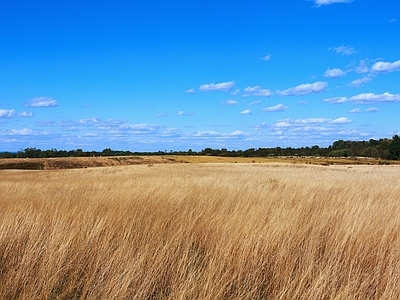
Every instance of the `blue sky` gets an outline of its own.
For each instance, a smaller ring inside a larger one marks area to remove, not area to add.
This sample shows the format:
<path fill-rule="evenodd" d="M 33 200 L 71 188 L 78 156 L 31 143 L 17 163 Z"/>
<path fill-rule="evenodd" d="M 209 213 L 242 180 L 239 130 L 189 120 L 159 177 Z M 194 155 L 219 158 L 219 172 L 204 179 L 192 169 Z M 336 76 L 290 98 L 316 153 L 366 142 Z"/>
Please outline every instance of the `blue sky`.
<path fill-rule="evenodd" d="M 21 0 L 0 2 L 0 151 L 15 151 L 29 147 L 65 149 L 101 150 L 105 148 L 136 151 L 202 150 L 206 147 L 236 149 L 275 147 L 327 146 L 337 139 L 362 140 L 385 138 L 400 133 L 400 1 L 344 0 L 196 1 L 181 0 L 161 1 L 52 1 L 48 0 L 30 1 Z"/>

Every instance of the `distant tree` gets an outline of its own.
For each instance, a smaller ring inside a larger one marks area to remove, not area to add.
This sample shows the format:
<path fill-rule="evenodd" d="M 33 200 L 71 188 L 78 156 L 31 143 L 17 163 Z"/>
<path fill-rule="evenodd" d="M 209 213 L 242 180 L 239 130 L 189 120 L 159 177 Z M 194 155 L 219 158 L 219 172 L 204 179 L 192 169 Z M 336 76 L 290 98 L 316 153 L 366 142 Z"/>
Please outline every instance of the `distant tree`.
<path fill-rule="evenodd" d="M 26 148 L 24 151 L 25 157 L 32 158 L 40 158 L 41 156 L 42 151 L 41 149 L 37 149 L 33 147 L 31 148 Z"/>
<path fill-rule="evenodd" d="M 14 156 L 12 154 L 6 151 L 4 152 L 2 152 L 0 156 L 3 158 L 11 158 Z"/>
<path fill-rule="evenodd" d="M 104 148 L 101 154 L 104 156 L 111 156 L 113 155 L 113 151 L 109 148 L 105 148 L 105 150 Z"/>
<path fill-rule="evenodd" d="M 398 135 L 394 135 L 396 136 L 393 136 L 392 140 L 389 144 L 388 146 L 389 156 L 390 159 L 396 160 L 400 159 L 400 138 Z"/>
<path fill-rule="evenodd" d="M 329 151 L 329 156 L 332 157 L 348 157 L 352 155 L 351 150 L 349 149 L 343 149 L 339 150 L 334 150 L 330 152 Z"/>
<path fill-rule="evenodd" d="M 379 157 L 379 153 L 378 149 L 377 149 L 373 147 L 369 147 L 365 149 L 364 149 L 361 154 L 361 156 L 374 158 L 378 158 Z"/>
<path fill-rule="evenodd" d="M 389 145 L 391 142 L 391 140 L 384 138 L 386 139 L 381 139 L 379 140 L 379 144 L 376 148 L 378 149 L 379 153 L 379 158 L 386 159 L 390 159 L 390 153 L 388 149 Z"/>

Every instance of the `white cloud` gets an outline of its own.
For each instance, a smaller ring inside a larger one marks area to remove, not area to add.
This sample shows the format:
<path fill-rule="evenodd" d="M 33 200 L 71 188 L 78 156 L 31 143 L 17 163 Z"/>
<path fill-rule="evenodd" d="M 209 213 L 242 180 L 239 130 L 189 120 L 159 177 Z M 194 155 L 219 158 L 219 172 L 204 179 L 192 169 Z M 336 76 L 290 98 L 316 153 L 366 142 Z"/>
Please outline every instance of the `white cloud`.
<path fill-rule="evenodd" d="M 58 102 L 54 99 L 50 97 L 37 97 L 27 101 L 25 104 L 25 106 L 34 107 L 53 107 L 58 106 Z"/>
<path fill-rule="evenodd" d="M 154 116 L 159 117 L 167 117 L 168 115 L 168 113 L 164 112 L 162 113 L 157 114 Z"/>
<path fill-rule="evenodd" d="M 351 0 L 314 0 L 316 6 L 319 7 L 323 5 L 328 5 L 336 3 L 350 3 L 353 1 Z"/>
<path fill-rule="evenodd" d="M 223 101 L 222 104 L 225 105 L 234 105 L 238 104 L 238 101 L 231 99 L 225 101 Z"/>
<path fill-rule="evenodd" d="M 179 111 L 175 114 L 178 116 L 186 116 L 190 117 L 194 116 L 194 113 L 186 113 L 182 110 Z"/>
<path fill-rule="evenodd" d="M 390 62 L 376 62 L 372 67 L 372 71 L 377 73 L 388 72 L 396 71 L 400 71 L 400 60 L 398 60 L 392 63 Z"/>
<path fill-rule="evenodd" d="M 237 90 L 232 91 L 230 94 L 235 96 L 239 94 L 240 93 L 240 89 L 235 89 Z"/>
<path fill-rule="evenodd" d="M 274 106 L 268 107 L 263 109 L 264 112 L 271 112 L 284 111 L 288 109 L 288 106 L 284 106 L 282 102 L 281 104 L 278 104 Z"/>
<path fill-rule="evenodd" d="M 327 139 L 329 136 L 329 139 L 341 138 L 343 136 L 359 135 L 361 132 L 349 132 L 343 127 L 346 126 L 353 121 L 345 117 L 340 117 L 335 119 L 325 118 L 283 119 L 279 120 L 270 126 L 274 130 L 275 134 L 287 138 L 291 140 L 291 144 L 293 144 L 293 140 L 304 140 Z"/>
<path fill-rule="evenodd" d="M 245 93 L 243 96 L 245 97 L 250 96 L 258 96 L 269 97 L 273 94 L 272 93 L 271 91 L 260 86 L 253 86 L 255 87 L 248 86 L 248 87 L 244 89 Z"/>
<path fill-rule="evenodd" d="M 235 82 L 234 81 L 230 81 L 228 82 L 216 83 L 204 84 L 199 87 L 198 90 L 205 92 L 214 91 L 226 91 L 224 92 L 231 90 L 235 84 Z"/>
<path fill-rule="evenodd" d="M 116 127 L 116 129 L 133 131 L 133 132 L 137 133 L 142 132 L 152 132 L 157 130 L 161 127 L 160 126 L 155 124 L 141 123 L 132 124 L 128 123 L 125 123 L 121 125 Z"/>
<path fill-rule="evenodd" d="M 319 81 L 309 84 L 302 84 L 298 86 L 279 92 L 281 95 L 288 96 L 299 96 L 306 95 L 314 93 L 320 93 L 326 90 L 328 83 Z"/>
<path fill-rule="evenodd" d="M 10 110 L 4 109 L 0 109 L 0 118 L 12 118 L 16 116 L 16 111 L 12 109 Z"/>
<path fill-rule="evenodd" d="M 21 129 L 14 129 L 8 130 L 7 129 L 6 134 L 9 135 L 25 136 L 28 135 L 36 135 L 39 133 L 31 129 L 25 128 Z"/>
<path fill-rule="evenodd" d="M 249 109 L 247 109 L 242 111 L 239 113 L 246 115 L 246 114 L 250 114 L 253 112 Z"/>
<path fill-rule="evenodd" d="M 237 130 L 232 132 L 228 135 L 231 136 L 243 136 L 248 134 L 246 133 L 245 132 L 240 130 L 239 130 Z"/>
<path fill-rule="evenodd" d="M 360 104 L 377 103 L 381 103 L 400 102 L 400 94 L 393 94 L 386 92 L 382 94 L 367 93 L 363 93 L 353 96 L 349 98 L 345 97 L 336 97 L 324 99 L 323 101 L 326 102 L 334 104 L 348 102 L 354 102 Z"/>
<path fill-rule="evenodd" d="M 225 133 L 214 131 L 198 131 L 193 133 L 189 133 L 190 136 L 197 137 L 205 137 L 222 138 L 241 137 L 249 134 L 245 132 L 240 130 L 237 130 L 230 133 Z"/>
<path fill-rule="evenodd" d="M 358 87 L 363 85 L 371 81 L 375 77 L 370 74 L 367 75 L 362 78 L 354 80 L 348 84 L 348 86 L 353 87 Z"/>
<path fill-rule="evenodd" d="M 332 50 L 336 52 L 336 54 L 349 55 L 355 54 L 356 52 L 356 51 L 353 46 L 348 46 L 340 45 L 342 46 L 334 47 L 329 48 L 329 50 Z M 330 2 L 331 1 L 326 1 L 329 2 Z M 350 1 L 345 1 L 348 2 Z M 329 4 L 331 3 L 327 3 Z"/>
<path fill-rule="evenodd" d="M 255 100 L 257 101 L 254 101 L 248 104 L 251 106 L 256 105 L 262 104 L 261 103 L 261 101 L 259 100 Z"/>
<path fill-rule="evenodd" d="M 345 72 L 338 68 L 330 69 L 329 68 L 325 71 L 324 75 L 325 77 L 334 79 L 336 78 L 340 78 L 346 75 L 346 72 Z"/>
<path fill-rule="evenodd" d="M 186 90 L 186 93 L 195 93 L 195 90 L 193 88 L 189 88 L 191 89 Z"/>
<path fill-rule="evenodd" d="M 379 108 L 375 107 L 371 107 L 367 109 L 366 108 L 366 112 L 370 113 L 374 112 L 378 112 L 379 110 Z"/>
<path fill-rule="evenodd" d="M 343 103 L 347 101 L 347 98 L 345 97 L 334 97 L 330 98 L 327 98 L 322 101 L 327 102 L 332 104 Z"/>
<path fill-rule="evenodd" d="M 329 121 L 329 123 L 334 124 L 345 124 L 350 123 L 353 121 L 351 120 L 346 117 L 339 117 L 339 118 Z"/>
<path fill-rule="evenodd" d="M 268 54 L 260 58 L 261 60 L 265 61 L 269 61 L 271 59 L 272 55 L 273 54 L 268 53 Z"/>
<path fill-rule="evenodd" d="M 351 110 L 350 109 L 350 113 L 360 113 L 361 111 L 361 109 L 359 108 L 355 108 Z"/>
<path fill-rule="evenodd" d="M 358 95 L 352 97 L 347 100 L 349 101 L 354 102 L 362 104 L 372 103 L 393 102 L 400 102 L 400 94 L 393 94 L 386 92 L 382 94 L 366 93 L 362 93 Z"/>
<path fill-rule="evenodd" d="M 18 117 L 32 117 L 32 112 L 28 112 L 24 111 L 22 112 L 17 114 Z"/>
<path fill-rule="evenodd" d="M 274 126 L 282 128 L 305 126 L 322 126 L 322 124 L 334 124 L 332 125 L 341 124 L 345 124 L 350 123 L 353 121 L 345 117 L 340 117 L 335 119 L 323 118 L 314 118 L 292 119 L 283 119 L 276 122 Z"/>
<path fill-rule="evenodd" d="M 366 59 L 362 60 L 361 60 L 358 66 L 355 67 L 354 71 L 360 74 L 368 73 L 369 72 L 369 68 L 367 62 L 369 61 Z"/>
<path fill-rule="evenodd" d="M 27 112 L 25 111 L 18 113 L 13 109 L 0 109 L 0 118 L 6 118 L 23 117 L 32 117 L 32 112 Z"/>
<path fill-rule="evenodd" d="M 254 127 L 255 130 L 259 130 L 265 128 L 269 127 L 268 126 L 266 122 L 263 122 L 259 124 Z"/>
<path fill-rule="evenodd" d="M 190 113 L 185 113 L 185 112 L 181 110 L 182 111 L 178 111 L 176 114 L 176 115 L 181 116 L 194 116 L 194 113 L 188 112 Z"/>

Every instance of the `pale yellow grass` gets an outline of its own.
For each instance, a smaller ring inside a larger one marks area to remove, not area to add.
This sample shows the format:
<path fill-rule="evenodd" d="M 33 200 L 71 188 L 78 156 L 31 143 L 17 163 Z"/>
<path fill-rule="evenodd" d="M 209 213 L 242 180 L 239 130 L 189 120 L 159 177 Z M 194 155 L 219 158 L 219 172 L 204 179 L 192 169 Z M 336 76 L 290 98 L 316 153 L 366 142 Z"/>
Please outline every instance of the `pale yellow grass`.
<path fill-rule="evenodd" d="M 143 165 L 89 169 L 45 171 L 0 171 L 0 299 L 400 299 L 400 187 L 398 166 L 341 166 L 329 167 L 277 164 L 162 164 L 151 166 Z"/>

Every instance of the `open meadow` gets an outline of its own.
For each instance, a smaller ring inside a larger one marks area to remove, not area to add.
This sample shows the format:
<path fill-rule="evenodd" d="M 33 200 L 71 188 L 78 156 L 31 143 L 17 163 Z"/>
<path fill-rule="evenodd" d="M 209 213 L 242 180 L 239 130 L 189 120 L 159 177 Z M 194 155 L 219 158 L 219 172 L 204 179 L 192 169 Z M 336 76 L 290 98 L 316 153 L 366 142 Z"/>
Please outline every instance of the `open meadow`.
<path fill-rule="evenodd" d="M 306 299 L 400 299 L 400 165 L 339 165 L 331 166 L 273 163 L 238 163 L 162 163 L 59 170 L 0 170 L 0 299 Z"/>

